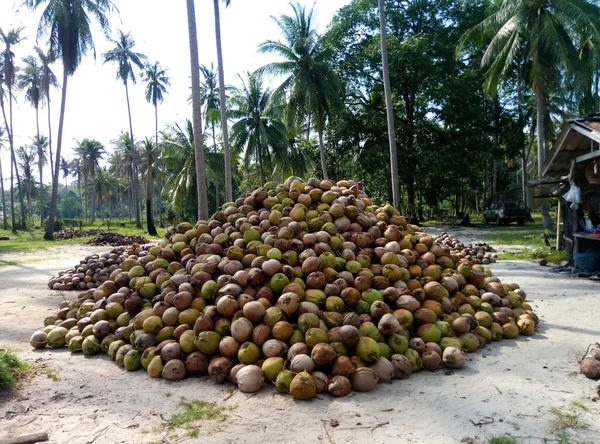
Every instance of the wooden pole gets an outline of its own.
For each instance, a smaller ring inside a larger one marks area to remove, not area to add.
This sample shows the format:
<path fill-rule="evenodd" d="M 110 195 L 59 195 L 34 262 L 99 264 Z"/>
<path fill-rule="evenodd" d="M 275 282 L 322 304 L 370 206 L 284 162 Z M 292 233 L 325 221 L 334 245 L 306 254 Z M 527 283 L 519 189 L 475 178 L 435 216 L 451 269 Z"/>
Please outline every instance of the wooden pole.
<path fill-rule="evenodd" d="M 561 228 L 562 208 L 562 204 L 560 201 L 560 197 L 559 199 L 557 211 L 556 235 L 556 251 L 559 251 L 561 244 Z"/>

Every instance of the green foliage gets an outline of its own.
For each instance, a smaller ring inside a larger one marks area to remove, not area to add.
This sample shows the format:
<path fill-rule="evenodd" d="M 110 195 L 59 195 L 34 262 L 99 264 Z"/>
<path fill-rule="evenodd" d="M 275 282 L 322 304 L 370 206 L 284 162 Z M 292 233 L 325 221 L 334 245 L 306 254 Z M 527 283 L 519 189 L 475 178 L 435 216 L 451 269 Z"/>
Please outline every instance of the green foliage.
<path fill-rule="evenodd" d="M 31 365 L 21 360 L 11 351 L 4 348 L 0 348 L 0 391 L 11 391 L 16 387 L 20 379 L 31 370 Z"/>
<path fill-rule="evenodd" d="M 517 444 L 517 441 L 513 438 L 507 435 L 503 435 L 503 436 L 492 437 L 488 439 L 488 444 Z"/>
<path fill-rule="evenodd" d="M 73 196 L 69 196 L 69 197 L 61 199 L 59 205 L 59 212 L 60 216 L 64 219 L 70 219 L 82 216 L 83 212 L 81 205 L 78 199 Z M 57 219 L 55 222 L 55 228 L 57 223 L 61 222 Z"/>

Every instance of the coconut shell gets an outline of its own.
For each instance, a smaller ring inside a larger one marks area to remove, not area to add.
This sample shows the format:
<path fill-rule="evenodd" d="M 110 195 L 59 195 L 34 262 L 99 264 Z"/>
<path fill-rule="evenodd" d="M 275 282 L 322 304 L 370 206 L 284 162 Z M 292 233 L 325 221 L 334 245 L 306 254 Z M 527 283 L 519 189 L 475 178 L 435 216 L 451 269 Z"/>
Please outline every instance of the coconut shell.
<path fill-rule="evenodd" d="M 314 379 L 308 372 L 304 371 L 297 374 L 293 379 L 290 385 L 289 391 L 294 399 L 303 400 L 308 400 L 314 398 L 316 391 L 316 385 Z"/>
<path fill-rule="evenodd" d="M 582 374 L 591 379 L 600 379 L 600 361 L 593 358 L 586 357 L 581 361 L 580 368 Z"/>

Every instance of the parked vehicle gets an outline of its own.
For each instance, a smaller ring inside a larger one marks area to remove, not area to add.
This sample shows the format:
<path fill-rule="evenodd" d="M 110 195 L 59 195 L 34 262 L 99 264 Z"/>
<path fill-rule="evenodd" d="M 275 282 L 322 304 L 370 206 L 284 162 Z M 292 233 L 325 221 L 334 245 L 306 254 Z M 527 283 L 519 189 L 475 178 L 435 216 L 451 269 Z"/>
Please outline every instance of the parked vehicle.
<path fill-rule="evenodd" d="M 528 210 L 514 202 L 501 202 L 492 204 L 489 208 L 485 210 L 483 220 L 484 224 L 494 223 L 498 226 L 507 225 L 515 221 L 519 226 L 523 226 L 528 216 Z"/>

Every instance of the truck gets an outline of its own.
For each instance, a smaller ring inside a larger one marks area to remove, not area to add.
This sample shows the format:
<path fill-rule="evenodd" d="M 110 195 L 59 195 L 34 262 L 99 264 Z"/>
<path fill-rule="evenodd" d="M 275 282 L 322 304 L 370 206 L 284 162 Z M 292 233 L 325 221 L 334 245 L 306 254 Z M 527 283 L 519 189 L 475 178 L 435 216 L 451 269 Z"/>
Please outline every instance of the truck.
<path fill-rule="evenodd" d="M 508 225 L 512 222 L 517 222 L 518 226 L 523 226 L 528 216 L 528 212 L 527 208 L 520 206 L 515 202 L 498 202 L 492 204 L 489 208 L 484 211 L 483 220 L 484 224 L 495 223 L 497 226 Z"/>

